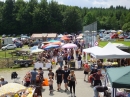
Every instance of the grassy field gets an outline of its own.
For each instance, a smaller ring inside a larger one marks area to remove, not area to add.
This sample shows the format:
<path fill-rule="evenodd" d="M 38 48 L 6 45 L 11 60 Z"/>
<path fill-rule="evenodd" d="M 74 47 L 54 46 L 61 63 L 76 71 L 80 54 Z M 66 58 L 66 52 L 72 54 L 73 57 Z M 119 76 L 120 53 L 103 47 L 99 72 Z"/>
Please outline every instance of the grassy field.
<path fill-rule="evenodd" d="M 111 43 L 121 43 L 127 46 L 130 46 L 130 41 L 111 41 Z M 100 47 L 104 47 L 109 41 L 100 41 L 99 44 Z"/>
<path fill-rule="evenodd" d="M 0 58 L 4 58 L 6 57 L 9 58 L 13 56 L 10 54 L 10 53 L 16 50 L 23 50 L 21 49 L 25 48 L 25 49 L 29 47 L 26 45 L 24 46 L 23 47 L 23 48 L 17 48 L 14 50 L 8 50 L 4 51 L 0 50 Z"/>

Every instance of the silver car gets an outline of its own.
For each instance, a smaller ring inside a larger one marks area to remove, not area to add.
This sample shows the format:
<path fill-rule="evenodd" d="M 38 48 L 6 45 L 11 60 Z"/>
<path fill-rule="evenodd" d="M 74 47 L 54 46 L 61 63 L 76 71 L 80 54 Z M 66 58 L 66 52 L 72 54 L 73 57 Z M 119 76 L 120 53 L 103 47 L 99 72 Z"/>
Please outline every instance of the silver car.
<path fill-rule="evenodd" d="M 1 49 L 4 50 L 14 49 L 17 48 L 15 44 L 9 44 L 7 45 L 2 47 Z"/>

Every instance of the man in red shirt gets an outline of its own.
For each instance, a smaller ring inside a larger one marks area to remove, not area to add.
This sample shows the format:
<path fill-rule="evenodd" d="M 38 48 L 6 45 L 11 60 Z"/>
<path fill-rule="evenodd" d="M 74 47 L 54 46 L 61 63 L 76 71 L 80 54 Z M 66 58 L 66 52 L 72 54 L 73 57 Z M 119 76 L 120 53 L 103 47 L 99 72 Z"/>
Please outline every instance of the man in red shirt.
<path fill-rule="evenodd" d="M 101 70 L 98 70 L 98 72 L 93 74 L 92 75 L 93 79 L 94 77 L 94 86 L 100 85 L 101 87 L 102 85 L 100 78 L 100 77 L 104 76 L 101 74 Z"/>

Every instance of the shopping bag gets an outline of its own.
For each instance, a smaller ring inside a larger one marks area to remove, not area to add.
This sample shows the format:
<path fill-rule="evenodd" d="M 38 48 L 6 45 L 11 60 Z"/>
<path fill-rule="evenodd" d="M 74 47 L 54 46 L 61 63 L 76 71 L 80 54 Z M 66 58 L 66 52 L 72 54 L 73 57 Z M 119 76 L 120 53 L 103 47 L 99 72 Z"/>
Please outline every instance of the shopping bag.
<path fill-rule="evenodd" d="M 48 78 L 47 80 L 45 77 L 42 85 L 45 86 L 49 86 Z"/>

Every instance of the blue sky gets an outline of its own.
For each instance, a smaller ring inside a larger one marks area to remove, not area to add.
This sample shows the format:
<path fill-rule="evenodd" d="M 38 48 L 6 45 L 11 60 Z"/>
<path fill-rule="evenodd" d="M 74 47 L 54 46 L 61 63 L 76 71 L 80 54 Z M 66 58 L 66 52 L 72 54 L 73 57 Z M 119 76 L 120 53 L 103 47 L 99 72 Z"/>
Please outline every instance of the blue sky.
<path fill-rule="evenodd" d="M 107 8 L 111 6 L 111 5 L 115 6 L 119 5 L 126 6 L 128 8 L 130 8 L 130 0 L 53 0 L 56 1 L 60 4 L 70 5 L 75 6 L 86 7 L 90 7 L 88 8 L 93 7 L 102 7 Z M 52 0 L 48 0 L 46 1 L 50 1 Z"/>
<path fill-rule="evenodd" d="M 53 0 L 56 1 L 60 4 L 70 5 L 74 6 L 85 7 L 90 7 L 88 8 L 93 7 L 102 7 L 107 8 L 111 6 L 111 5 L 115 6 L 119 5 L 124 6 L 126 6 L 126 8 L 130 8 L 130 0 Z M 52 0 L 47 0 L 48 2 Z M 4 0 L 0 0 L 1 1 L 6 1 Z M 24 1 L 28 1 L 30 0 L 26 0 Z"/>

